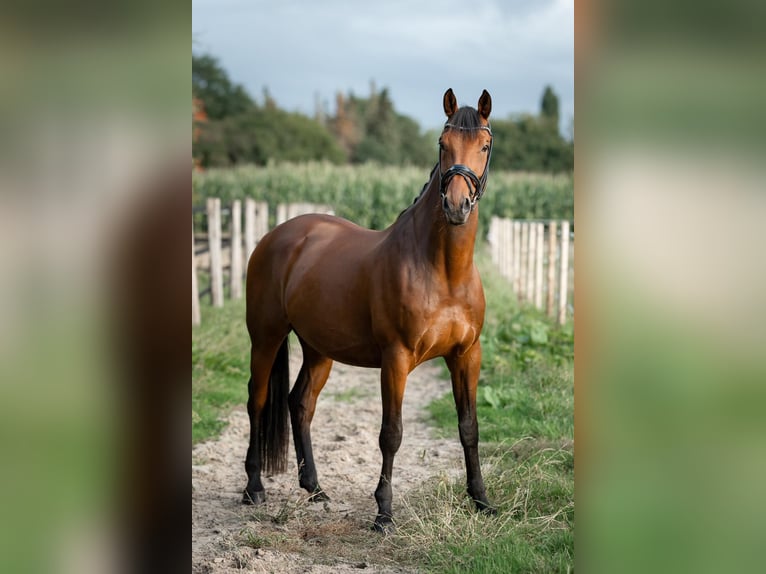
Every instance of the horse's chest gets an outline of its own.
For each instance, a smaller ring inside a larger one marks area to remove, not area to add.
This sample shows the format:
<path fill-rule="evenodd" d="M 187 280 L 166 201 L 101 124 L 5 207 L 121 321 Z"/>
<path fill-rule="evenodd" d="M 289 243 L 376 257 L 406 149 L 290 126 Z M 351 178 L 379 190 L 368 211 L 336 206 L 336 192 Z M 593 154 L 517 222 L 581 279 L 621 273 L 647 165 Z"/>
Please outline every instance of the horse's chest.
<path fill-rule="evenodd" d="M 426 358 L 447 354 L 457 347 L 465 349 L 471 346 L 479 336 L 480 324 L 476 317 L 475 311 L 463 304 L 455 303 L 440 306 L 434 309 L 411 309 L 408 315 L 412 323 L 402 325 L 407 332 L 411 334 L 408 346 L 419 356 Z"/>

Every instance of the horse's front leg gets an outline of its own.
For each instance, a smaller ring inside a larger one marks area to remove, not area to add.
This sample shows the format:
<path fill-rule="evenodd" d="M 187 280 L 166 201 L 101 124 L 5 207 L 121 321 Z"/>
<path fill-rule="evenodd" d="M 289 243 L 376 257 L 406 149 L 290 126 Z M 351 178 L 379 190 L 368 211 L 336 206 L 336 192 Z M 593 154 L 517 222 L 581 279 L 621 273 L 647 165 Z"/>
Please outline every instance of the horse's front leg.
<path fill-rule="evenodd" d="M 481 361 L 481 349 L 478 341 L 463 354 L 456 353 L 445 358 L 450 371 L 454 398 L 457 410 L 458 418 L 459 435 L 464 451 L 467 475 L 467 487 L 468 493 L 476 504 L 477 509 L 490 514 L 497 512 L 488 502 L 478 456 L 478 424 L 476 412 L 476 397 Z"/>
<path fill-rule="evenodd" d="M 403 398 L 409 367 L 405 353 L 389 353 L 384 359 L 381 370 L 382 416 L 382 423 L 379 438 L 379 444 L 382 455 L 382 468 L 379 482 L 375 492 L 375 496 L 378 506 L 378 512 L 373 527 L 376 531 L 387 532 L 393 528 L 392 513 L 392 489 L 391 482 L 394 457 L 400 446 L 402 438 L 402 426 L 401 411 Z"/>

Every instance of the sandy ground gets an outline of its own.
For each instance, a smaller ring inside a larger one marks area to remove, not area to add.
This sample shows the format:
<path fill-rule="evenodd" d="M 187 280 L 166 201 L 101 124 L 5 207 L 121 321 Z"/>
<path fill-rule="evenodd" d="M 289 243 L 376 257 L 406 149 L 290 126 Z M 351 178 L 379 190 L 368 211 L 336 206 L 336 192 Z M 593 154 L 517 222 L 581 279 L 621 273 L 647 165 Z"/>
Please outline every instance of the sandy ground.
<path fill-rule="evenodd" d="M 374 493 L 380 470 L 381 458 L 378 443 L 381 409 L 379 386 L 379 370 L 355 368 L 336 363 L 318 403 L 312 427 L 312 439 L 320 484 L 331 499 L 327 504 L 306 502 L 307 493 L 298 487 L 297 468 L 291 441 L 288 473 L 264 478 L 267 504 L 257 507 L 242 506 L 240 502 L 246 479 L 243 463 L 247 447 L 249 421 L 243 405 L 229 414 L 227 427 L 218 439 L 196 445 L 192 450 L 192 560 L 194 573 L 264 572 L 287 573 L 373 572 L 412 572 L 373 551 L 376 534 L 368 530 L 376 512 Z M 462 451 L 458 439 L 437 439 L 424 421 L 424 407 L 432 400 L 450 391 L 450 383 L 438 364 L 423 364 L 408 377 L 403 408 L 404 439 L 394 464 L 394 514 L 401 510 L 402 496 L 433 476 L 459 477 L 464 473 Z M 291 360 L 291 377 L 298 373 L 301 353 L 293 348 Z M 362 547 L 358 553 L 354 551 L 355 540 Z"/>

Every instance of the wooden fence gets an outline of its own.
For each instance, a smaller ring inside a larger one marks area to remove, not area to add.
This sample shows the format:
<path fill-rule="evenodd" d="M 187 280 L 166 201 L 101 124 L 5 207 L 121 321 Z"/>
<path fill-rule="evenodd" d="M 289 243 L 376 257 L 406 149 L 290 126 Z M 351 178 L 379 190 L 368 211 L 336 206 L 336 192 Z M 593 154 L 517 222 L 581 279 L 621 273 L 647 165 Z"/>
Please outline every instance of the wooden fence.
<path fill-rule="evenodd" d="M 193 222 L 192 227 L 192 325 L 200 325 L 200 296 L 210 294 L 212 306 L 223 307 L 226 283 L 229 287 L 229 294 L 232 299 L 241 298 L 247 261 L 257 243 L 269 230 L 269 213 L 268 204 L 264 202 L 257 202 L 250 198 L 245 199 L 244 220 L 244 237 L 242 231 L 242 201 L 235 200 L 223 210 L 220 198 L 208 198 L 205 209 L 207 232 L 195 232 Z M 330 206 L 316 204 L 298 203 L 296 204 L 278 204 L 277 209 L 276 220 L 278 224 L 304 213 L 334 213 Z M 209 278 L 209 287 L 202 289 L 197 270 L 207 271 Z M 227 233 L 222 233 L 224 216 L 227 220 Z"/>
<path fill-rule="evenodd" d="M 531 303 L 542 310 L 544 301 L 547 313 L 563 324 L 573 309 L 573 255 L 574 243 L 569 221 L 532 221 L 512 220 L 493 217 L 490 224 L 489 237 L 493 262 L 498 266 L 501 274 L 508 279 L 520 302 Z M 244 204 L 244 236 L 242 224 L 242 202 L 237 199 L 223 209 L 219 198 L 208 198 L 206 205 L 207 232 L 195 231 L 192 224 L 192 325 L 200 324 L 200 296 L 210 295 L 212 306 L 223 307 L 226 284 L 231 299 L 241 298 L 247 260 L 258 242 L 269 230 L 269 213 L 268 204 L 247 198 Z M 304 213 L 333 213 L 333 209 L 326 205 L 303 203 L 277 205 L 275 219 L 278 224 Z M 209 287 L 203 288 L 197 270 L 206 271 L 209 278 Z M 225 234 L 223 230 L 223 218 L 227 222 Z"/>
<path fill-rule="evenodd" d="M 542 310 L 544 301 L 547 314 L 557 319 L 560 324 L 565 323 L 568 313 L 573 311 L 573 280 L 574 240 L 569 221 L 538 221 L 514 220 L 492 217 L 490 226 L 489 237 L 492 260 L 498 267 L 501 274 L 508 279 L 520 302 L 532 304 Z"/>
<path fill-rule="evenodd" d="M 333 215 L 335 214 L 333 208 L 327 205 L 308 203 L 292 203 L 290 204 L 280 204 L 277 206 L 276 223 L 278 225 L 289 219 L 305 214 L 318 213 Z"/>

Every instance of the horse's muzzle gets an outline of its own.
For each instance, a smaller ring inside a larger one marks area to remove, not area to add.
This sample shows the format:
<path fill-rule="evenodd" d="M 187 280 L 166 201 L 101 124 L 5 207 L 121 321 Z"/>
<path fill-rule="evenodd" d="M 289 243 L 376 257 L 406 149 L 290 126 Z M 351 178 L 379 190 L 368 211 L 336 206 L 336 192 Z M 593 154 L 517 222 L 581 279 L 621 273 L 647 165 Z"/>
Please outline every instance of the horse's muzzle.
<path fill-rule="evenodd" d="M 445 194 L 442 201 L 442 206 L 448 222 L 453 225 L 461 225 L 467 223 L 471 211 L 472 205 L 470 199 L 466 196 L 457 207 L 452 207 Z"/>

